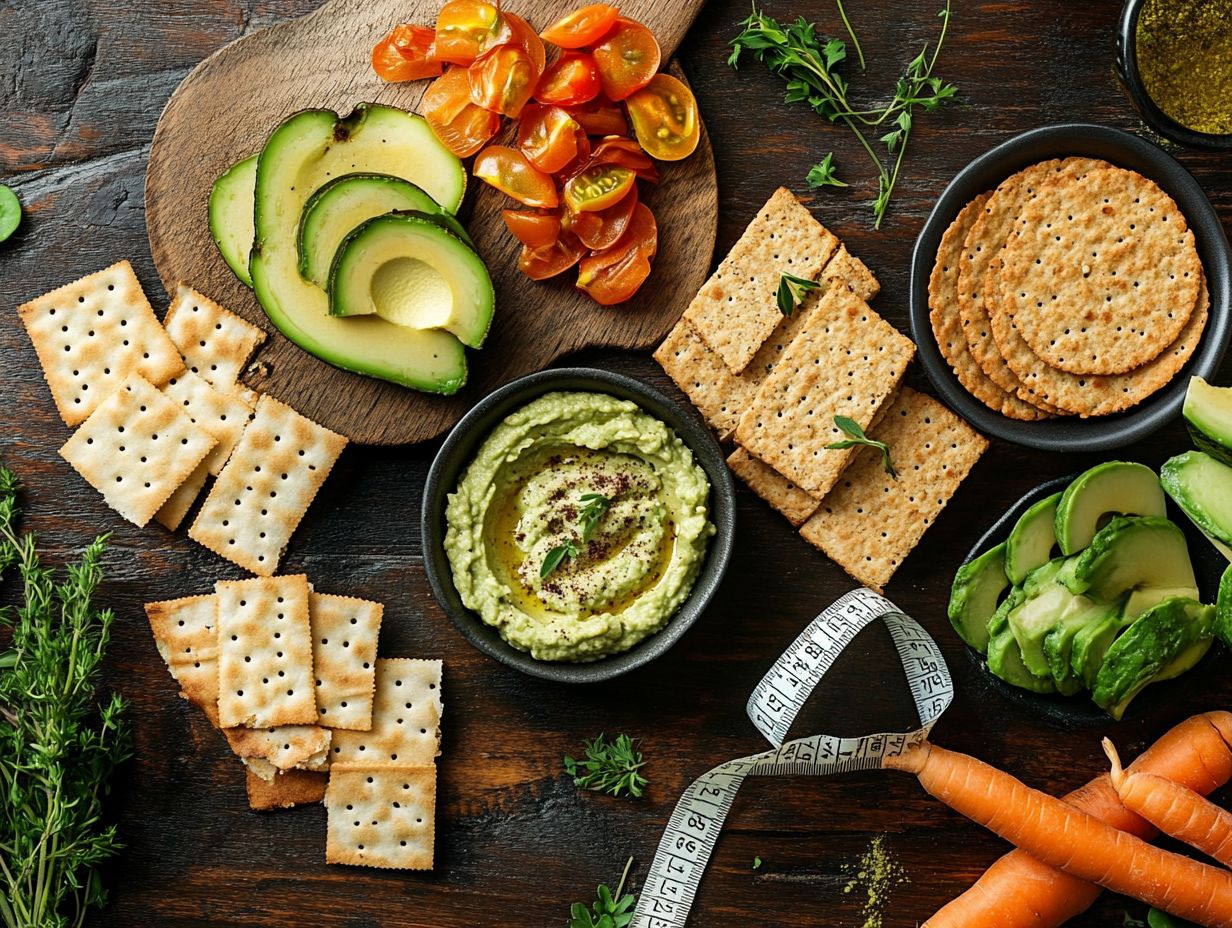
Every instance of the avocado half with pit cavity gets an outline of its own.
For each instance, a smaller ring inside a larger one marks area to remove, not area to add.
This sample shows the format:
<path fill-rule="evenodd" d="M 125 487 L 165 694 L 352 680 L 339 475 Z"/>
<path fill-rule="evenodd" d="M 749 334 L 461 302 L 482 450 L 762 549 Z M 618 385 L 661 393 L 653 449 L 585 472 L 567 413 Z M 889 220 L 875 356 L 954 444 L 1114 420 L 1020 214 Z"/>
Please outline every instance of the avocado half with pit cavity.
<path fill-rule="evenodd" d="M 411 331 L 439 330 L 448 332 L 470 347 L 480 347 L 487 333 L 493 313 L 494 291 L 486 267 L 473 250 L 450 231 L 423 213 L 403 212 L 371 218 L 347 235 L 338 249 L 329 274 L 329 307 L 331 315 L 348 318 L 374 316 Z"/>
<path fill-rule="evenodd" d="M 1111 514 L 1166 517 L 1166 503 L 1158 477 L 1152 469 L 1136 462 L 1110 461 L 1093 467 L 1076 478 L 1066 489 L 1057 503 L 1054 528 L 1057 541 L 1063 555 L 1075 554 L 1088 546 L 1102 525 L 1103 519 Z"/>

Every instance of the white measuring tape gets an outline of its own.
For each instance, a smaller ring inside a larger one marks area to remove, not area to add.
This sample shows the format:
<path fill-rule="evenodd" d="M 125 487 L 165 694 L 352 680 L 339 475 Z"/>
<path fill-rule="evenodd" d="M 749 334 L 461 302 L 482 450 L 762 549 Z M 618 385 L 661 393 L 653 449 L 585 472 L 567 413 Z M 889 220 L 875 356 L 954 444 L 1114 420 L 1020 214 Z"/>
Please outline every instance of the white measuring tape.
<path fill-rule="evenodd" d="M 881 596 L 866 589 L 857 589 L 840 598 L 814 619 L 779 658 L 757 685 L 747 703 L 747 713 L 756 728 L 773 746 L 771 750 L 729 761 L 707 772 L 692 783 L 674 809 L 638 899 L 630 928 L 683 928 L 721 828 L 746 776 L 818 776 L 883 767 L 884 758 L 898 755 L 923 740 L 952 700 L 954 691 L 949 672 L 937 644 L 919 624 Z M 909 733 L 883 733 L 857 737 L 814 736 L 783 742 L 801 707 L 857 633 L 877 619 L 885 621 L 899 655 L 921 725 Z"/>

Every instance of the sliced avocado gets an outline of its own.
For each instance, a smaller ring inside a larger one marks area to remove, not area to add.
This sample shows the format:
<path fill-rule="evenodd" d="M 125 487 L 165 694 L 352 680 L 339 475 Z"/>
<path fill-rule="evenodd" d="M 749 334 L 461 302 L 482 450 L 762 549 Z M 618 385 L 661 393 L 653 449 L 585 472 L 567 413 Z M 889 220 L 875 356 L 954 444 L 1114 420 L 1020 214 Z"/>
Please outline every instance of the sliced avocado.
<path fill-rule="evenodd" d="M 1144 612 L 1167 599 L 1179 596 L 1197 600 L 1198 592 L 1196 587 L 1161 588 L 1144 587 L 1130 592 L 1121 608 L 1113 611 L 1097 622 L 1080 629 L 1074 638 L 1070 658 L 1071 668 L 1083 681 L 1088 688 L 1092 687 L 1107 652 L 1118 634 Z"/>
<path fill-rule="evenodd" d="M 330 314 L 347 318 L 374 314 L 396 325 L 416 330 L 446 330 L 470 347 L 481 347 L 492 318 L 495 294 L 485 264 L 463 241 L 421 213 L 393 213 L 368 220 L 345 237 L 330 268 L 329 287 Z"/>
<path fill-rule="evenodd" d="M 249 267 L 249 258 L 255 235 L 254 202 L 258 155 L 254 155 L 235 164 L 215 180 L 208 199 L 208 219 L 211 235 L 224 261 L 242 283 L 251 288 L 252 279 Z"/>
<path fill-rule="evenodd" d="M 1161 468 L 1161 481 L 1166 492 L 1225 557 L 1232 561 L 1232 469 L 1208 454 L 1200 451 L 1191 451 L 1167 460 Z"/>
<path fill-rule="evenodd" d="M 1111 613 L 1120 614 L 1119 604 L 1099 603 L 1083 595 L 1070 592 L 1064 583 L 1074 559 L 1057 559 L 1032 574 L 1022 602 L 1006 614 L 1009 627 L 1018 643 L 1024 665 L 1034 676 L 1050 676 L 1060 692 L 1070 695 L 1082 687 L 1070 668 L 1070 652 L 1073 639 L 1079 630 L 1104 618 Z"/>
<path fill-rule="evenodd" d="M 1226 644 L 1232 645 L 1232 565 L 1223 572 L 1219 586 L 1216 605 L 1216 616 L 1214 628 L 1214 634 Z"/>
<path fill-rule="evenodd" d="M 1182 411 L 1192 439 L 1199 450 L 1206 452 L 1224 464 L 1232 465 L 1232 388 L 1212 386 L 1199 376 L 1192 376 L 1189 383 Z"/>
<path fill-rule="evenodd" d="M 1092 687 L 1092 699 L 1116 719 L 1120 719 L 1131 701 L 1150 683 L 1173 678 L 1193 667 L 1210 648 L 1215 609 L 1187 598 L 1173 597 L 1144 612 L 1109 648 Z"/>
<path fill-rule="evenodd" d="M 299 219 L 309 196 L 332 177 L 359 171 L 391 174 L 414 182 L 447 210 L 455 211 L 464 193 L 465 175 L 460 161 L 444 148 L 422 118 L 391 107 L 363 103 L 344 119 L 327 110 L 306 110 L 291 116 L 273 131 L 259 157 L 256 177 L 255 242 L 250 262 L 254 291 L 268 317 L 290 340 L 311 353 L 339 367 L 430 392 L 452 394 L 466 382 L 466 362 L 463 344 L 451 333 L 436 329 L 424 330 L 397 325 L 373 314 L 353 319 L 330 316 L 326 292 L 299 276 L 297 243 Z"/>
<path fill-rule="evenodd" d="M 1096 534 L 1089 547 L 1076 557 L 1072 571 L 1063 580 L 1072 593 L 1083 593 L 1101 602 L 1113 602 L 1129 591 L 1145 587 L 1168 588 L 1197 588 L 1183 531 L 1168 519 L 1149 516 L 1117 516 Z"/>
<path fill-rule="evenodd" d="M 347 234 L 369 219 L 394 211 L 409 210 L 439 216 L 442 224 L 469 245 L 474 246 L 460 223 L 417 185 L 401 178 L 385 174 L 355 173 L 335 178 L 313 193 L 305 205 L 300 221 L 298 237 L 299 269 L 303 277 L 323 288 L 327 286 L 330 267 L 340 244 Z"/>
<path fill-rule="evenodd" d="M 1006 543 L 1001 543 L 961 566 L 956 574 L 951 591 L 947 612 L 949 619 L 963 641 L 983 654 L 988 645 L 988 623 L 996 609 L 1001 595 L 1011 585 L 1005 571 Z"/>
<path fill-rule="evenodd" d="M 1055 510 L 1062 494 L 1057 493 L 1033 504 L 1019 519 L 1010 533 L 1006 543 L 1005 571 L 1011 582 L 1017 584 L 1022 582 L 1029 572 L 1048 562 L 1056 542 L 1054 527 Z"/>
<path fill-rule="evenodd" d="M 1018 588 L 1013 588 L 1010 594 L 994 614 L 989 623 L 989 640 L 987 652 L 987 663 L 990 672 L 1011 685 L 1037 693 L 1055 693 L 1055 685 L 1050 677 L 1039 677 L 1029 671 L 1023 662 L 1021 651 L 1008 623 L 1008 613 L 1020 603 L 1025 594 Z"/>
<path fill-rule="evenodd" d="M 1083 597 L 1077 597 L 1077 601 L 1044 637 L 1043 648 L 1049 671 L 1059 692 L 1071 696 L 1085 686 L 1083 678 L 1073 667 L 1073 651 L 1076 638 L 1083 631 L 1092 627 L 1099 627 L 1109 620 L 1120 622 L 1123 606 L 1120 602 L 1110 604 L 1098 603 Z"/>
<path fill-rule="evenodd" d="M 1062 554 L 1075 554 L 1088 546 L 1109 515 L 1114 514 L 1165 517 L 1166 503 L 1157 475 L 1150 468 L 1134 462 L 1111 461 L 1093 467 L 1076 478 L 1063 493 L 1057 505 L 1055 520 L 1055 534 Z"/>

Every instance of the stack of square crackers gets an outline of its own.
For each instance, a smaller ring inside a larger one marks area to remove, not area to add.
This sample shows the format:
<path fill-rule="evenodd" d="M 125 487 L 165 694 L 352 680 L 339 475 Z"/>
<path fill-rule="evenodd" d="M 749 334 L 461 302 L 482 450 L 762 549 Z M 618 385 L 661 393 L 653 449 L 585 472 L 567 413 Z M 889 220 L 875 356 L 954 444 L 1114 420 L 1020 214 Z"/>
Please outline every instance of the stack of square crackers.
<path fill-rule="evenodd" d="M 75 431 L 60 453 L 103 496 L 108 505 L 134 524 L 144 527 L 152 518 L 172 531 L 179 526 L 211 475 L 216 479 L 189 531 L 190 538 L 259 576 L 273 576 L 290 538 L 347 441 L 271 397 L 256 395 L 241 384 L 238 376 L 265 333 L 187 286 L 180 285 L 161 325 L 128 262 L 122 261 L 18 307 L 61 417 Z"/>
<path fill-rule="evenodd" d="M 1101 416 L 1128 410 L 1170 382 L 1195 352 L 1208 319 L 1209 299 L 1192 231 L 1174 201 L 1150 179 L 1096 159 L 1074 157 L 1031 164 L 964 206 L 941 239 L 929 287 L 930 320 L 939 348 L 964 388 L 989 408 L 1017 421 L 1034 421 L 1060 415 Z"/>
<path fill-rule="evenodd" d="M 801 534 L 869 588 L 881 590 L 985 450 L 988 442 L 937 400 L 900 385 L 916 347 L 866 304 L 880 289 L 874 275 L 787 190 L 780 188 L 760 211 L 654 355 L 719 436 L 738 445 L 727 461 L 735 474 L 800 529 Z M 827 448 L 848 438 L 836 425 L 835 416 L 849 416 L 870 438 L 888 444 L 898 478 L 885 472 L 881 455 L 871 448 Z M 783 273 L 821 284 L 785 317 L 775 298 Z"/>
<path fill-rule="evenodd" d="M 218 582 L 213 593 L 145 605 L 157 647 L 186 699 L 202 710 L 246 766 L 249 806 L 260 811 L 325 801 L 328 815 L 326 862 L 389 868 L 430 869 L 433 861 L 436 773 L 442 705 L 440 661 L 376 658 L 383 605 L 369 601 L 314 592 L 303 574 Z"/>

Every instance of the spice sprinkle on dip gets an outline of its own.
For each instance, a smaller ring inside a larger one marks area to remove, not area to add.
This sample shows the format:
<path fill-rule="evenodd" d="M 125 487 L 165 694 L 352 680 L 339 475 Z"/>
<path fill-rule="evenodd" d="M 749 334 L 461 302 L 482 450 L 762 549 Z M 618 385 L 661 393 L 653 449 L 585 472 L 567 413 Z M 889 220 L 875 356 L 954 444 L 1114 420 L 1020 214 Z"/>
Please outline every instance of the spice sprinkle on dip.
<path fill-rule="evenodd" d="M 596 392 L 553 392 L 536 399 L 504 419 L 485 440 L 447 501 L 445 549 L 461 600 L 514 646 L 544 661 L 590 661 L 623 651 L 662 629 L 691 592 L 715 529 L 708 517 L 709 481 L 687 445 L 665 424 L 633 403 Z"/>

